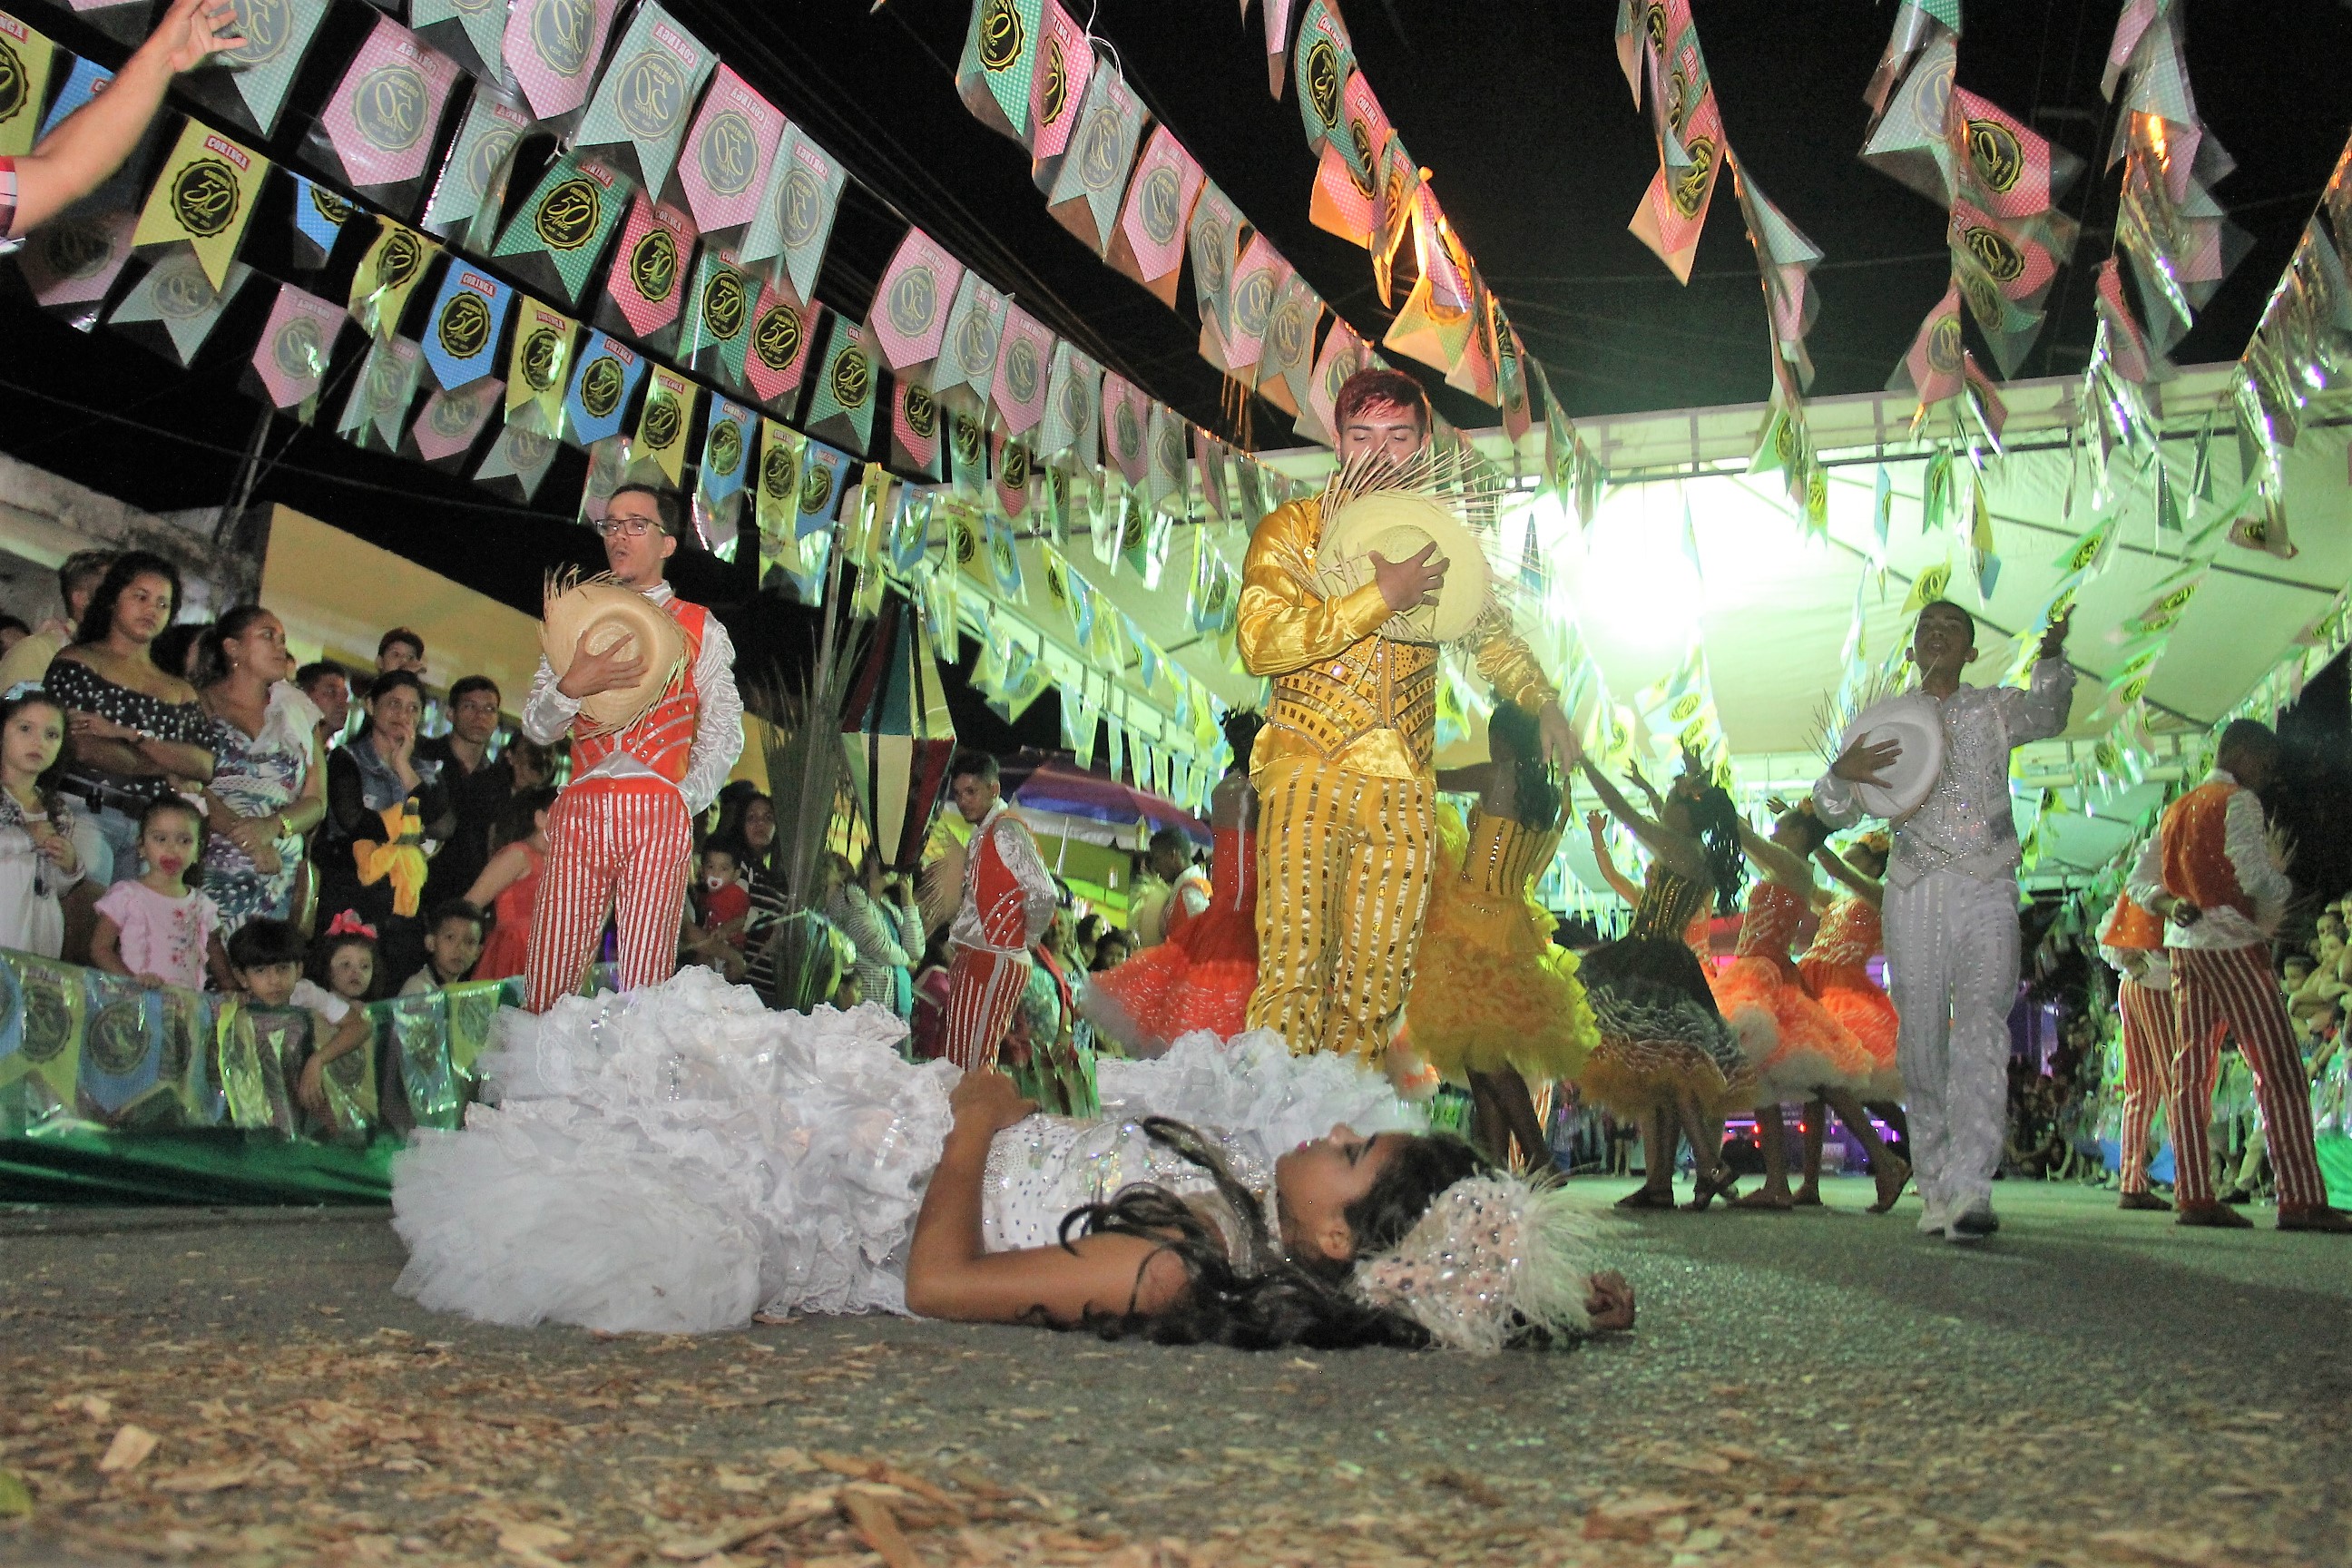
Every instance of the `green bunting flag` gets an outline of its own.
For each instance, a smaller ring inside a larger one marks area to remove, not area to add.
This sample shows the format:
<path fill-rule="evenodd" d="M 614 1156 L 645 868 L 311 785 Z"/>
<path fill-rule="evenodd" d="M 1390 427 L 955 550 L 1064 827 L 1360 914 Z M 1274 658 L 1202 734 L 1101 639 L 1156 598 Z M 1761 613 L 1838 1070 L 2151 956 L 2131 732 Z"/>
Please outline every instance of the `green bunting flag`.
<path fill-rule="evenodd" d="M 533 125 L 527 108 L 519 98 L 509 98 L 488 82 L 477 82 L 459 128 L 433 187 L 421 225 L 426 232 L 458 240 L 477 251 L 491 244 L 497 217 L 504 200 L 516 148 Z"/>
<path fill-rule="evenodd" d="M 802 309 L 809 308 L 846 177 L 837 162 L 795 127 L 786 125 L 770 171 L 767 186 L 740 247 L 740 260 L 743 266 L 762 269 Z"/>
<path fill-rule="evenodd" d="M 223 286 L 270 165 L 267 159 L 194 120 L 185 122 L 175 147 L 163 164 L 131 238 L 133 247 L 184 242 L 192 246 L 216 289 Z"/>
<path fill-rule="evenodd" d="M 856 455 L 863 455 L 870 446 L 875 395 L 875 365 L 850 321 L 836 311 L 831 317 L 825 350 L 817 365 L 816 377 L 804 420 L 812 435 L 839 442 Z"/>
<path fill-rule="evenodd" d="M 1143 113 L 1141 105 L 1115 66 L 1104 61 L 1093 69 L 1066 159 L 1047 196 L 1049 214 L 1101 257 L 1106 254 L 1141 134 Z"/>
<path fill-rule="evenodd" d="M 572 153 L 557 159 L 546 171 L 532 195 L 512 217 L 492 253 L 495 258 L 515 258 L 515 272 L 558 294 L 565 305 L 577 308 L 597 269 L 609 240 L 628 213 L 635 186 L 633 181 L 598 161 Z"/>
<path fill-rule="evenodd" d="M 561 447 L 555 437 L 509 424 L 502 428 L 475 475 L 476 481 L 498 489 L 510 489 L 526 501 L 531 500 Z"/>
<path fill-rule="evenodd" d="M 701 251 L 681 328 L 677 353 L 693 370 L 717 378 L 731 390 L 745 391 L 744 358 L 751 335 L 758 283 L 714 247 L 707 246 Z"/>
<path fill-rule="evenodd" d="M 57 55 L 56 45 L 47 37 L 9 14 L 0 13 L 0 156 L 21 156 L 30 153 L 37 142 L 40 116 Z"/>
<path fill-rule="evenodd" d="M 575 140 L 581 147 L 609 149 L 619 166 L 635 171 L 647 192 L 661 193 L 672 168 L 691 111 L 716 64 L 712 53 L 690 35 L 655 0 L 641 0 L 598 83 Z"/>
<path fill-rule="evenodd" d="M 760 418 L 754 410 L 722 397 L 715 400 L 698 468 L 698 489 L 704 499 L 714 505 L 738 496 L 744 488 L 750 476 L 752 442 Z"/>
<path fill-rule="evenodd" d="M 1031 121 L 1032 79 L 1039 51 L 1042 0 L 973 0 L 964 48 L 956 74 L 958 91 L 970 112 L 983 124 L 1014 139 L 1025 148 L 1032 146 Z"/>
<path fill-rule="evenodd" d="M 190 81 L 198 87 L 223 75 L 233 87 L 236 106 L 228 110 L 265 138 L 274 134 L 289 90 L 330 8 L 328 0 L 234 0 L 234 34 L 246 41 L 242 47 L 214 55 Z M 219 101 L 226 96 L 215 91 L 201 94 L 210 101 Z"/>
<path fill-rule="evenodd" d="M 395 337 L 373 342 L 345 404 L 337 432 L 359 446 L 396 452 L 424 365 L 421 349 L 415 341 Z"/>
<path fill-rule="evenodd" d="M 408 19 L 411 26 L 427 42 L 456 61 L 478 86 L 497 79 L 502 72 L 501 50 L 508 19 L 507 6 L 486 0 L 411 0 Z"/>
<path fill-rule="evenodd" d="M 231 264 L 225 285 L 216 289 L 193 250 L 175 247 L 163 254 L 113 311 L 110 320 L 118 326 L 138 323 L 160 323 L 176 359 L 184 366 L 190 364 L 227 304 L 250 274 L 241 264 Z"/>
<path fill-rule="evenodd" d="M 763 417 L 761 421 L 761 447 L 754 502 L 755 517 L 762 542 L 762 580 L 774 550 L 789 549 L 796 536 L 796 521 L 804 437 L 780 421 Z"/>

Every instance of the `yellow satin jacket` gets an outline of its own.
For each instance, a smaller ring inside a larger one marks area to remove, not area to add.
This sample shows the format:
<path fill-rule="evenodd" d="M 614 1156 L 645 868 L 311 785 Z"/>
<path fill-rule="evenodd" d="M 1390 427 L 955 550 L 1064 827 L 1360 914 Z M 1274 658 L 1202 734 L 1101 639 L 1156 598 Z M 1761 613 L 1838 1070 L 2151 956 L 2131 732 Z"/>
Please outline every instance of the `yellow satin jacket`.
<path fill-rule="evenodd" d="M 1281 505 L 1258 521 L 1245 559 L 1237 613 L 1237 643 L 1246 669 L 1273 679 L 1272 700 L 1250 763 L 1254 773 L 1284 759 L 1305 757 L 1369 775 L 1427 781 L 1433 752 L 1438 649 L 1433 646 L 1392 640 L 1378 634 L 1392 614 L 1375 582 L 1337 598 L 1325 598 L 1315 585 L 1315 555 L 1322 527 L 1318 500 L 1311 498 Z M 1489 610 L 1465 639 L 1474 649 L 1477 669 L 1506 697 L 1532 710 L 1559 696 L 1498 605 Z"/>

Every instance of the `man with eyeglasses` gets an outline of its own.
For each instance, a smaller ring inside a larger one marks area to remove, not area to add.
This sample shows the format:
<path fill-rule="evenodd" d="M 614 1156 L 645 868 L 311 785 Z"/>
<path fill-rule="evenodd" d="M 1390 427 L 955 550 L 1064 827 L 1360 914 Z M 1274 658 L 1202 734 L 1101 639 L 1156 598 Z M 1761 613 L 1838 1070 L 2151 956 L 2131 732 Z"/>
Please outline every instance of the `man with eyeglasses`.
<path fill-rule="evenodd" d="M 664 579 L 665 563 L 677 549 L 677 497 L 646 484 L 628 483 L 614 489 L 600 524 L 610 575 L 664 608 L 683 632 L 689 654 L 684 671 L 642 716 L 616 734 L 573 734 L 574 773 L 548 819 L 547 855 L 526 960 L 525 1006 L 537 1014 L 574 990 L 610 914 L 619 932 L 619 990 L 657 984 L 673 973 L 686 898 L 693 820 L 711 805 L 742 749 L 742 707 L 732 675 L 733 649 L 724 627 L 706 608 L 679 600 Z M 584 633 L 562 679 L 542 658 L 520 719 L 525 736 L 551 747 L 570 731 L 584 700 L 634 685 L 646 674 L 643 658 L 627 638 L 604 653 L 592 652 Z"/>

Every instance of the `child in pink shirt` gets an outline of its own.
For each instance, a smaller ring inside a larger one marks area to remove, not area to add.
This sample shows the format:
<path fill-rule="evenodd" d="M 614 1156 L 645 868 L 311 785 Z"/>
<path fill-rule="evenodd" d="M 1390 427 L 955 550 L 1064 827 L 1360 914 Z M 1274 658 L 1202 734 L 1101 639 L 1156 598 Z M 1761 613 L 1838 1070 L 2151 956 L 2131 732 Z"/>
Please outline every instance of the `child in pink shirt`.
<path fill-rule="evenodd" d="M 116 882 L 95 905 L 100 918 L 90 942 L 93 966 L 156 987 L 204 988 L 207 963 L 218 944 L 219 911 L 209 896 L 187 887 L 186 877 L 201 858 L 201 818 L 193 805 L 176 795 L 151 803 L 142 815 L 140 849 L 146 868 L 139 878 Z"/>

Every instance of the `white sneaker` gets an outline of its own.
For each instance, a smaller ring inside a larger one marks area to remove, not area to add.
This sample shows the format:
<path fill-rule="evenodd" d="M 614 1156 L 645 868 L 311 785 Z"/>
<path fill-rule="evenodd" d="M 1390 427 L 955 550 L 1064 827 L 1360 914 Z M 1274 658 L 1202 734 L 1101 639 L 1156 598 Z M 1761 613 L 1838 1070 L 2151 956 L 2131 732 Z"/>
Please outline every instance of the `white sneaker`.
<path fill-rule="evenodd" d="M 1942 1236 L 1945 1232 L 1947 1224 L 1943 1205 L 1939 1200 L 1927 1197 L 1923 1194 L 1922 1213 L 1916 1226 L 1917 1233 L 1923 1236 Z"/>

